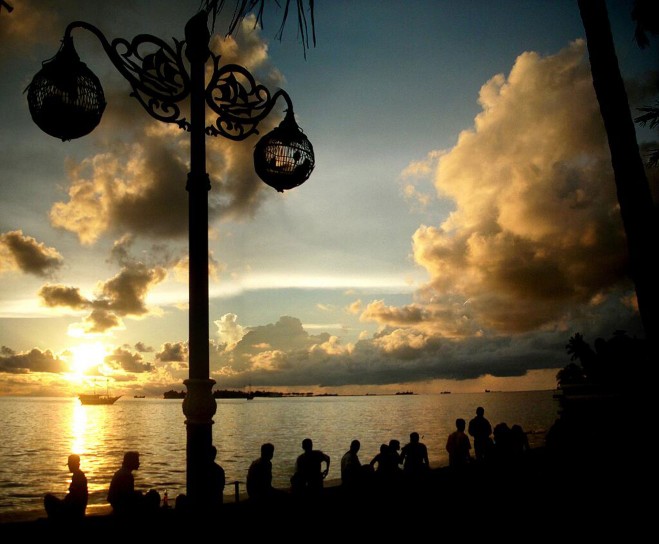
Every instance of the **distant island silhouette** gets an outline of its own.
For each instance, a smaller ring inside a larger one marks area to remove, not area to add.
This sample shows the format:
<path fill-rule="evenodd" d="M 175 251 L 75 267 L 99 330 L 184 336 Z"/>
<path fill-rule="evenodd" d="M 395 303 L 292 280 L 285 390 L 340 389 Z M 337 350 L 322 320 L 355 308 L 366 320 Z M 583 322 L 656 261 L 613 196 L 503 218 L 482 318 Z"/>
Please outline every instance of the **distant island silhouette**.
<path fill-rule="evenodd" d="M 336 393 L 324 393 L 302 392 L 289 392 L 263 391 L 257 390 L 249 392 L 234 390 L 225 390 L 216 390 L 212 393 L 214 398 L 219 399 L 235 399 L 239 398 L 246 399 L 250 397 L 276 398 L 281 397 L 327 397 L 350 396 L 375 396 L 378 394 L 368 393 L 361 395 L 340 395 Z M 177 391 L 172 389 L 163 393 L 163 399 L 184 399 L 186 395 L 186 390 Z M 411 391 L 405 391 L 403 392 L 396 392 L 395 395 L 416 395 Z"/>

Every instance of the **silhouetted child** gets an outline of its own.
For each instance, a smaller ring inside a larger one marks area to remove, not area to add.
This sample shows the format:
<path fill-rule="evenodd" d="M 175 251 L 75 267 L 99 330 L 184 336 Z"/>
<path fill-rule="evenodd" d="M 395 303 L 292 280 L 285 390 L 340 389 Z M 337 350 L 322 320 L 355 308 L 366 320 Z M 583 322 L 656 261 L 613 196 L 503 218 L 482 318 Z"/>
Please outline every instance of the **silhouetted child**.
<path fill-rule="evenodd" d="M 465 467 L 471 460 L 471 443 L 469 438 L 465 432 L 466 422 L 462 417 L 455 420 L 456 430 L 449 435 L 446 444 L 446 449 L 449 454 L 449 466 L 455 468 Z"/>
<path fill-rule="evenodd" d="M 49 519 L 61 521 L 68 520 L 76 520 L 84 518 L 88 500 L 88 487 L 86 475 L 80 470 L 80 457 L 75 454 L 69 455 L 67 464 L 72 476 L 68 494 L 62 500 L 52 494 L 46 494 L 44 498 L 44 507 Z"/>

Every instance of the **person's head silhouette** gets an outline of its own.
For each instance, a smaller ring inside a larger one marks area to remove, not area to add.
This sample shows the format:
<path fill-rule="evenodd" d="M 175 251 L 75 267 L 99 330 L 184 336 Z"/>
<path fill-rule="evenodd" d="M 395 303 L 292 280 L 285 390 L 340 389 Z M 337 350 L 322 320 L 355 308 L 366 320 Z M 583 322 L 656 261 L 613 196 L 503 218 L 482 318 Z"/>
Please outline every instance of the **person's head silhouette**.
<path fill-rule="evenodd" d="M 477 416 L 481 416 L 481 418 L 484 414 L 484 408 L 482 407 L 478 407 L 476 411 Z"/>
<path fill-rule="evenodd" d="M 70 471 L 72 472 L 79 468 L 80 464 L 80 457 L 76 454 L 71 454 L 68 458 L 67 464 Z"/>
<path fill-rule="evenodd" d="M 309 438 L 305 438 L 302 442 L 302 448 L 305 452 L 309 452 L 312 451 L 313 445 L 313 441 Z"/>
<path fill-rule="evenodd" d="M 350 445 L 350 450 L 351 452 L 356 453 L 359 451 L 360 447 L 360 441 L 355 439 L 355 440 L 352 441 Z"/>
<path fill-rule="evenodd" d="M 124 454 L 123 462 L 123 466 L 128 469 L 132 471 L 138 469 L 140 465 L 140 460 L 138 451 L 129 451 Z"/>
<path fill-rule="evenodd" d="M 270 443 L 264 443 L 261 447 L 261 456 L 265 459 L 270 460 L 273 458 L 274 454 L 274 445 Z"/>

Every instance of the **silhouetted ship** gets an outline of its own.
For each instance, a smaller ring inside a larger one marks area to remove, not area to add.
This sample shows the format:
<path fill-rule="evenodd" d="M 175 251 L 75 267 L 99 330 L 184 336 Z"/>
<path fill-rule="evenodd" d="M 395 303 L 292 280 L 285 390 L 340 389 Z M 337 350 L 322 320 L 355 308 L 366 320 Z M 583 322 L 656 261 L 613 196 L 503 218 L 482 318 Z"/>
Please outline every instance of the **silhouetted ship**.
<path fill-rule="evenodd" d="M 82 405 L 110 405 L 115 403 L 121 396 L 113 396 L 98 394 L 81 394 L 78 396 Z"/>
<path fill-rule="evenodd" d="M 109 393 L 109 388 L 107 385 L 107 379 L 106 382 L 106 394 L 97 394 L 95 390 L 96 386 L 94 383 L 94 392 L 91 394 L 79 394 L 78 397 L 82 405 L 111 405 L 115 403 L 122 395 L 116 396 L 111 396 Z"/>

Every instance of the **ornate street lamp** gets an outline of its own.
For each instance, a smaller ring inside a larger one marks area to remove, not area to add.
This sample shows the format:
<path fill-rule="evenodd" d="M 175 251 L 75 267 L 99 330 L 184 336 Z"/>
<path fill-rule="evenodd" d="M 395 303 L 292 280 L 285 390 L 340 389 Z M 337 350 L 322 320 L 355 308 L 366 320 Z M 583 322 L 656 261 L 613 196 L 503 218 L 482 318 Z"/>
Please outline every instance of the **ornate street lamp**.
<path fill-rule="evenodd" d="M 205 135 L 220 136 L 239 141 L 258 133 L 257 126 L 270 113 L 279 97 L 287 102 L 287 114 L 279 126 L 259 140 L 254 149 L 255 171 L 264 182 L 280 192 L 298 186 L 306 181 L 314 168 L 314 155 L 312 145 L 295 122 L 291 100 L 282 89 L 271 95 L 245 68 L 234 64 L 220 66 L 220 57 L 209 50 L 208 11 L 202 10 L 188 21 L 185 28 L 185 41 L 174 40 L 174 47 L 154 36 L 141 34 L 130 41 L 119 38 L 109 42 L 98 28 L 85 22 L 71 22 L 66 29 L 61 48 L 55 57 L 45 62 L 26 90 L 30 112 L 36 124 L 48 134 L 66 141 L 86 135 L 98 125 L 105 106 L 104 94 L 98 78 L 81 62 L 75 50 L 71 33 L 76 27 L 84 28 L 97 36 L 110 60 L 132 87 L 134 96 L 151 116 L 160 121 L 174 123 L 191 133 L 190 169 L 186 187 L 189 194 L 189 377 L 185 382 L 187 392 L 183 405 L 187 435 L 186 462 L 187 494 L 191 507 L 196 510 L 208 503 L 208 467 L 216 402 L 212 394 L 213 381 L 209 376 L 208 224 L 208 194 L 210 183 L 206 168 Z M 179 104 L 188 98 L 190 102 L 190 121 L 184 118 Z M 206 106 L 218 116 L 210 127 L 205 126 Z M 210 57 L 213 62 L 213 73 L 207 86 L 204 73 Z M 184 58 L 189 62 L 189 73 Z"/>

